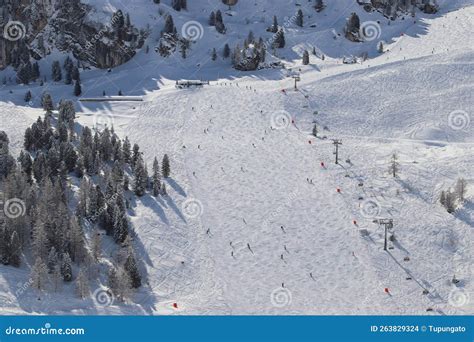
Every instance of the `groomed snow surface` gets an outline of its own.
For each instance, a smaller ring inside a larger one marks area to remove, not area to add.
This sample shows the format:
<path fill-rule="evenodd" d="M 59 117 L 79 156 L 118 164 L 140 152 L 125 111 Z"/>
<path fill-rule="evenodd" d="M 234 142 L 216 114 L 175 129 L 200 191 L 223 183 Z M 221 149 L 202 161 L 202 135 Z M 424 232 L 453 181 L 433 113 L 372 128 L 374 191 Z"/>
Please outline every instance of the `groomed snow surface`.
<path fill-rule="evenodd" d="M 130 303 L 102 302 L 95 297 L 82 301 L 73 296 L 73 285 L 65 285 L 62 294 L 38 294 L 28 288 L 19 292 L 28 278 L 29 265 L 18 269 L 2 266 L 0 278 L 0 306 L 4 314 L 38 313 L 99 314 L 474 314 L 473 300 L 474 156 L 474 129 L 472 124 L 474 57 L 471 31 L 474 9 L 462 1 L 441 2 L 441 12 L 433 16 L 423 15 L 415 25 L 412 18 L 387 24 L 382 15 L 365 13 L 359 5 L 344 6 L 345 1 L 335 1 L 308 21 L 322 23 L 315 29 L 286 28 L 287 47 L 278 56 L 286 55 L 286 68 L 301 69 L 301 81 L 296 92 L 286 70 L 265 70 L 241 74 L 229 68 L 228 61 L 209 61 L 209 52 L 212 47 L 243 40 L 248 30 L 242 19 L 255 14 L 257 38 L 269 24 L 272 14 L 286 15 L 295 9 L 294 3 L 281 5 L 244 6 L 242 0 L 224 20 L 230 32 L 223 37 L 205 25 L 210 9 L 227 8 L 223 5 L 204 1 L 196 8 L 174 15 L 178 27 L 191 19 L 200 21 L 205 28 L 202 38 L 194 44 L 186 61 L 175 55 L 166 60 L 153 53 L 140 52 L 133 60 L 109 73 L 101 69 L 82 72 L 84 98 L 101 97 L 103 88 L 113 96 L 120 88 L 126 96 L 141 96 L 142 102 L 77 102 L 78 122 L 99 128 L 113 125 L 117 133 L 140 145 L 149 166 L 166 152 L 170 156 L 172 175 L 167 181 L 169 196 L 156 199 L 147 195 L 133 202 L 129 213 L 136 236 L 134 241 L 145 283 Z M 8 132 L 14 153 L 21 149 L 24 129 L 43 113 L 37 106 L 25 107 L 21 100 L 27 88 L 40 95 L 44 89 L 34 84 L 27 87 L 9 84 L 0 90 L 0 129 Z M 382 20 L 381 38 L 387 41 L 384 54 L 376 54 L 376 42 L 353 44 L 340 37 L 334 41 L 331 29 L 341 32 L 346 16 L 356 10 L 364 20 Z M 462 176 L 469 184 L 466 203 L 450 215 L 438 202 L 440 192 L 452 186 Z M 374 219 L 392 218 L 396 240 L 383 251 L 384 230 Z M 328 57 L 323 61 L 311 55 L 311 65 L 301 66 L 300 58 L 303 48 L 315 45 Z M 174 79 L 210 79 L 210 86 L 178 90 L 174 86 Z M 360 53 L 365 48 L 372 58 L 362 63 L 342 65 L 341 56 Z M 55 100 L 71 97 L 72 90 L 60 84 L 47 86 Z M 387 170 L 393 152 L 399 155 L 400 176 L 393 178 Z M 160 22 L 140 11 L 135 18 L 131 10 L 132 21 Z M 332 139 L 341 139 L 339 162 L 336 166 Z M 115 1 L 101 1 L 103 10 L 114 8 Z M 319 127 L 318 139 L 310 134 L 315 121 Z M 147 43 L 154 44 L 158 27 Z M 461 281 L 455 285 L 450 281 L 454 275 Z M 92 292 L 101 286 L 93 283 Z"/>

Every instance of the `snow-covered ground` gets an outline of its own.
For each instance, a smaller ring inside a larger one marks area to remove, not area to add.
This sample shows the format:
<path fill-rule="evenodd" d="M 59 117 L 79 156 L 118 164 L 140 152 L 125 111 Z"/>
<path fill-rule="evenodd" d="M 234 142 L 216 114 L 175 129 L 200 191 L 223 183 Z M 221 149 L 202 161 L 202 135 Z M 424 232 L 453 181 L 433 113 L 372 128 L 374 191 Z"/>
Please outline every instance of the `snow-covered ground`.
<path fill-rule="evenodd" d="M 133 204 L 131 221 L 137 234 L 135 242 L 146 284 L 135 296 L 135 304 L 102 306 L 90 299 L 85 301 L 52 295 L 48 302 L 39 304 L 27 290 L 18 295 L 17 287 L 27 279 L 28 267 L 17 270 L 1 266 L 0 303 L 4 313 L 213 314 L 473 314 L 473 283 L 474 175 L 473 78 L 472 22 L 474 7 L 467 7 L 469 1 L 441 1 L 441 13 L 394 21 L 388 26 L 380 14 L 366 14 L 359 5 L 348 1 L 334 1 L 318 15 L 304 1 L 300 8 L 311 15 L 303 29 L 286 28 L 287 48 L 277 54 L 285 59 L 287 69 L 301 69 L 301 81 L 296 92 L 286 70 L 266 70 L 244 73 L 230 69 L 226 61 L 210 61 L 209 50 L 244 39 L 249 30 L 243 18 L 249 18 L 253 32 L 259 37 L 277 13 L 281 18 L 295 10 L 294 1 L 280 1 L 270 8 L 265 0 L 248 7 L 242 0 L 232 11 L 233 16 L 223 16 L 229 32 L 223 37 L 205 24 L 211 8 L 226 8 L 218 1 L 193 5 L 189 0 L 190 11 L 173 14 L 178 28 L 190 19 L 200 21 L 204 27 L 203 37 L 193 45 L 187 61 L 174 56 L 166 60 L 152 52 L 140 51 L 134 59 L 112 71 L 92 70 L 82 73 L 83 97 L 100 97 L 103 90 L 113 96 L 120 88 L 125 95 L 143 96 L 143 102 L 77 102 L 78 120 L 82 125 L 114 126 L 115 131 L 140 145 L 150 168 L 154 155 L 170 154 L 172 175 L 168 182 L 169 198 L 142 197 Z M 24 129 L 42 114 L 36 98 L 30 108 L 21 103 L 27 88 L 38 96 L 44 89 L 38 85 L 18 86 L 9 84 L 0 89 L 0 129 L 8 132 L 14 152 L 21 150 Z M 346 17 L 356 10 L 363 20 L 381 20 L 380 39 L 362 44 L 352 43 L 332 32 L 341 33 Z M 470 186 L 466 203 L 451 216 L 438 202 L 440 191 L 452 187 L 458 177 L 464 177 Z M 142 8 L 151 5 L 136 1 L 129 7 L 133 22 L 150 23 L 154 31 L 148 42 L 152 47 L 162 18 Z M 388 251 L 383 251 L 383 228 L 373 221 L 377 218 L 393 218 L 396 240 Z M 175 78 L 210 79 L 209 87 L 179 90 L 174 87 Z M 328 57 L 323 61 L 311 55 L 311 65 L 301 66 L 302 49 L 316 45 Z M 72 89 L 62 85 L 48 85 L 55 100 L 71 97 Z M 342 56 L 355 55 L 369 51 L 368 61 L 349 65 L 341 63 Z M 396 179 L 388 174 L 390 157 L 395 151 L 399 155 L 400 173 Z M 96 7 L 108 11 L 123 5 L 121 1 L 95 1 Z M 342 139 L 339 165 L 334 164 L 332 139 Z M 376 53 L 377 40 L 386 40 L 384 55 Z M 320 126 L 319 139 L 310 135 L 314 121 Z M 450 282 L 454 274 L 461 281 L 455 286 Z"/>

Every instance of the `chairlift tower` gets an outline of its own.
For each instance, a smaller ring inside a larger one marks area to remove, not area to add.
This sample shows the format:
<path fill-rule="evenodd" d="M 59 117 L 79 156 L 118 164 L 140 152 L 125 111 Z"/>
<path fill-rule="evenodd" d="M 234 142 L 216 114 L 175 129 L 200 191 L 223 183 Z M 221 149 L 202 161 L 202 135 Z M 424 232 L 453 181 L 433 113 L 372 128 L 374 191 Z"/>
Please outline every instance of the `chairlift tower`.
<path fill-rule="evenodd" d="M 380 225 L 384 225 L 384 231 L 385 229 L 384 236 L 384 250 L 387 251 L 387 231 L 393 229 L 393 219 L 380 219 L 379 222 Z"/>
<path fill-rule="evenodd" d="M 334 150 L 335 158 L 335 164 L 338 164 L 338 157 L 339 145 L 342 145 L 342 141 L 338 139 L 333 139 L 333 144 L 335 147 L 335 152 Z"/>
<path fill-rule="evenodd" d="M 299 74 L 295 75 L 292 76 L 292 77 L 294 80 L 294 90 L 296 91 L 298 90 L 297 86 L 297 82 L 301 81 L 301 78 Z"/>

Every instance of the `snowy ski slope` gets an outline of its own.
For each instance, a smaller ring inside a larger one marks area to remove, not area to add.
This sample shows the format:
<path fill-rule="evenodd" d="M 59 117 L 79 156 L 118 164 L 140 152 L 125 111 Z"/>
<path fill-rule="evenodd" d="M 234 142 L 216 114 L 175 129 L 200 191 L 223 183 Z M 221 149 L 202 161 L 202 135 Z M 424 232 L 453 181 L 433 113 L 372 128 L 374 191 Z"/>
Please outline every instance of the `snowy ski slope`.
<path fill-rule="evenodd" d="M 154 314 L 472 314 L 474 199 L 472 166 L 474 162 L 473 93 L 472 7 L 468 1 L 441 1 L 441 12 L 433 16 L 421 15 L 417 24 L 410 19 L 382 25 L 380 40 L 387 41 L 385 54 L 376 53 L 376 41 L 356 45 L 341 37 L 334 39 L 333 29 L 340 33 L 348 15 L 356 10 L 363 20 L 387 20 L 378 14 L 367 14 L 354 1 L 333 1 L 318 15 L 303 1 L 300 8 L 312 15 L 303 29 L 288 26 L 286 33 L 287 48 L 278 52 L 290 70 L 302 69 L 298 92 L 284 69 L 242 73 L 232 70 L 225 61 L 209 61 L 210 49 L 243 40 L 249 29 L 242 18 L 250 18 L 255 36 L 263 35 L 274 13 L 282 18 L 295 10 L 294 1 L 239 3 L 225 19 L 229 33 L 223 37 L 205 25 L 210 9 L 225 8 L 219 1 L 203 1 L 174 16 L 177 27 L 192 19 L 204 25 L 204 36 L 193 45 L 187 61 L 174 56 L 165 61 L 156 54 L 140 52 L 132 61 L 111 71 L 93 70 L 82 73 L 84 97 L 101 96 L 103 88 L 111 95 L 121 89 L 126 95 L 143 97 L 143 102 L 77 103 L 80 124 L 111 127 L 140 145 L 150 168 L 154 155 L 170 154 L 172 175 L 167 184 L 169 197 L 156 199 L 147 195 L 132 203 L 131 222 L 137 234 L 135 242 L 146 284 L 134 297 L 135 303 L 101 306 L 93 299 L 81 301 L 72 297 L 73 288 L 66 288 L 64 295 L 50 295 L 48 303 L 40 303 L 26 290 L 19 300 L 15 292 L 28 276 L 28 268 L 14 269 L 2 267 L 0 286 L 2 313 Z M 0 129 L 8 132 L 14 152 L 21 150 L 24 129 L 43 113 L 36 103 L 26 108 L 22 102 L 26 86 L 7 85 L 0 90 Z M 438 202 L 438 196 L 461 176 L 471 184 L 465 205 L 450 216 Z M 161 27 L 159 15 L 152 16 L 149 2 L 140 0 L 128 5 L 133 22 L 151 23 L 153 31 L 148 43 L 152 45 Z M 380 217 L 393 219 L 396 239 L 387 253 L 383 248 L 383 228 L 372 221 Z M 210 79 L 209 87 L 179 90 L 174 87 L 174 79 Z M 302 49 L 315 45 L 328 57 L 323 61 L 311 55 L 311 65 L 301 66 Z M 93 1 L 98 15 L 123 6 L 121 1 Z M 342 56 L 355 55 L 368 50 L 370 59 L 361 64 L 341 64 Z M 392 152 L 399 153 L 400 176 L 394 179 L 387 171 Z M 61 85 L 48 86 L 55 100 L 71 97 L 70 90 Z M 332 139 L 342 139 L 339 165 L 334 164 Z M 314 121 L 320 126 L 319 139 L 310 135 Z M 35 95 L 44 91 L 37 85 L 28 86 Z M 462 281 L 456 287 L 450 282 L 454 274 Z"/>

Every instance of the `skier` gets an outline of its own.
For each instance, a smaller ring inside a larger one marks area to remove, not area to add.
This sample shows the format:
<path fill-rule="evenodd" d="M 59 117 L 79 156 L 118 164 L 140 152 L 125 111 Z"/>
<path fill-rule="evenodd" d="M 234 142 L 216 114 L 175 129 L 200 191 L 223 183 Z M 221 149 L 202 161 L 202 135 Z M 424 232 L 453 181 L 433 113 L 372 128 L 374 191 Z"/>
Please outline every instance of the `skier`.
<path fill-rule="evenodd" d="M 284 245 L 284 249 L 289 255 L 289 252 L 286 246 L 287 245 Z"/>
<path fill-rule="evenodd" d="M 286 233 L 284 228 L 282 224 L 281 229 L 284 233 Z"/>

